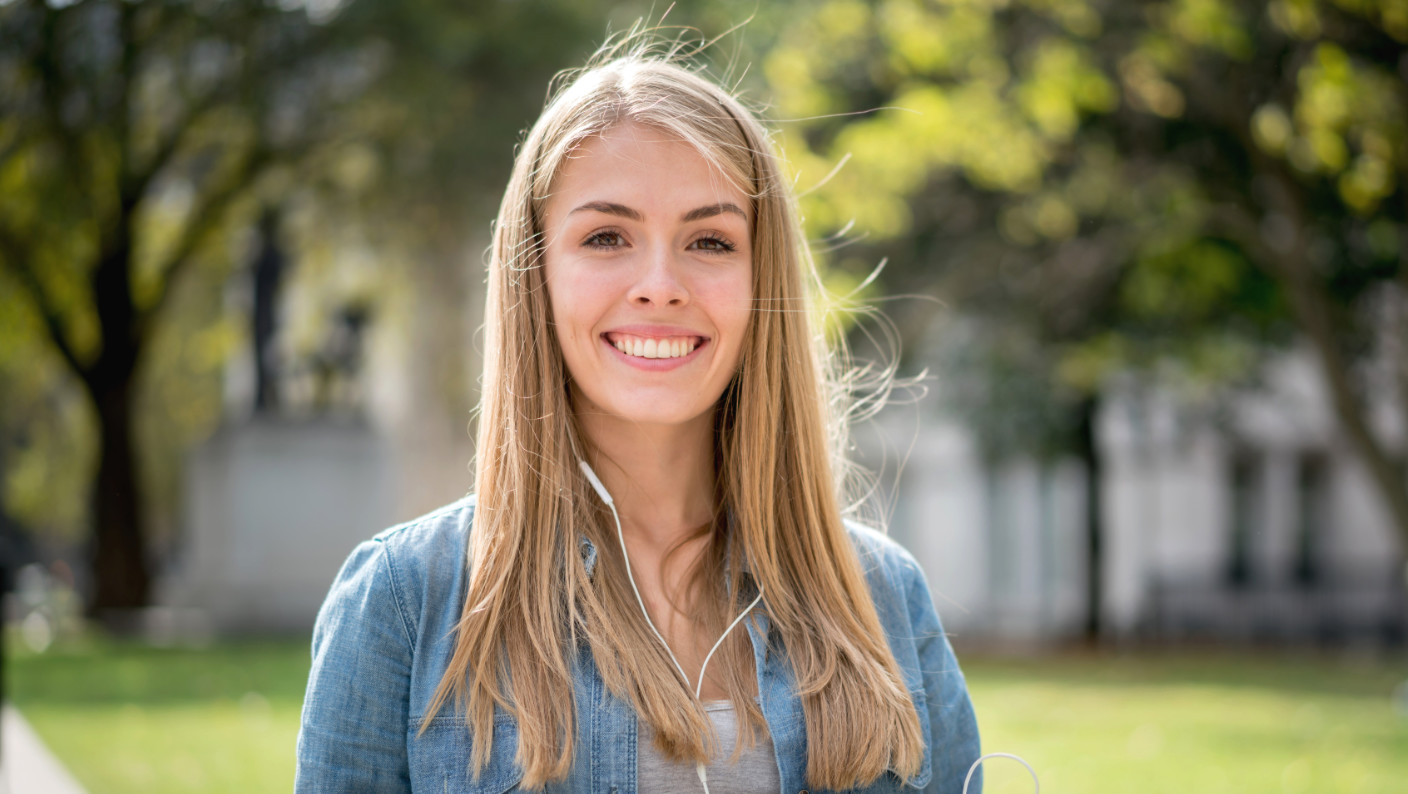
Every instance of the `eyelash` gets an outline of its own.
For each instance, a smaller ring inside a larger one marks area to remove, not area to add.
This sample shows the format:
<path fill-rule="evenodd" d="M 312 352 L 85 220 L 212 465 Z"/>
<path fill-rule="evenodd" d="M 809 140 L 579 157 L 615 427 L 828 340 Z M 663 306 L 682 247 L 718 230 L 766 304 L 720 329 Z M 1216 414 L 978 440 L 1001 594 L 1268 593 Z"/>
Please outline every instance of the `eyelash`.
<path fill-rule="evenodd" d="M 716 244 L 716 247 L 697 249 L 707 253 L 724 254 L 733 252 L 737 249 L 735 245 L 721 237 L 711 234 L 707 234 L 691 242 L 691 245 L 696 245 L 702 243 Z"/>
<path fill-rule="evenodd" d="M 611 245 L 603 244 L 600 240 L 606 237 L 615 237 L 618 241 L 624 236 L 619 232 L 607 230 L 595 232 L 586 239 L 583 244 L 586 247 L 596 249 L 606 249 L 618 247 L 619 241 L 617 245 Z"/>
<path fill-rule="evenodd" d="M 582 243 L 586 247 L 601 250 L 610 249 L 618 247 L 623 236 L 620 232 L 608 230 L 594 232 Z M 691 246 L 706 243 L 712 247 L 696 249 L 709 254 L 726 254 L 736 251 L 736 246 L 727 240 L 714 234 L 706 234 L 691 242 Z M 608 237 L 615 238 L 617 242 L 613 244 L 606 244 L 601 240 Z"/>

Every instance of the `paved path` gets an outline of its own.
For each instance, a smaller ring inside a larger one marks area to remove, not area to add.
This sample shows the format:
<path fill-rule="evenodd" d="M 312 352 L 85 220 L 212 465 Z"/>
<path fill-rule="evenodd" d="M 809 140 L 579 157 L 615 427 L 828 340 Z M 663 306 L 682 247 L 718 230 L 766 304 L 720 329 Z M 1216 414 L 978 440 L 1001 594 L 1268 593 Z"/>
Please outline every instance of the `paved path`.
<path fill-rule="evenodd" d="M 84 790 L 52 755 L 19 712 L 7 703 L 0 714 L 0 741 L 4 742 L 0 750 L 0 794 L 85 794 Z"/>

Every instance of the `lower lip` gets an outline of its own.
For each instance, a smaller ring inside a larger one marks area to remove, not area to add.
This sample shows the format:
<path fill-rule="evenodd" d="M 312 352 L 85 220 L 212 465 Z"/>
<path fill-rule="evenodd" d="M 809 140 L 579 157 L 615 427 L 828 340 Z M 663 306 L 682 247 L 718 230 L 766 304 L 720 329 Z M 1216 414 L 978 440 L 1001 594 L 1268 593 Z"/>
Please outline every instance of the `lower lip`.
<path fill-rule="evenodd" d="M 683 356 L 668 358 L 647 358 L 628 355 L 618 349 L 609 341 L 603 337 L 602 342 L 617 358 L 630 366 L 644 371 L 657 372 L 669 371 L 685 365 L 693 360 L 708 343 L 707 339 L 696 345 L 693 351 Z"/>

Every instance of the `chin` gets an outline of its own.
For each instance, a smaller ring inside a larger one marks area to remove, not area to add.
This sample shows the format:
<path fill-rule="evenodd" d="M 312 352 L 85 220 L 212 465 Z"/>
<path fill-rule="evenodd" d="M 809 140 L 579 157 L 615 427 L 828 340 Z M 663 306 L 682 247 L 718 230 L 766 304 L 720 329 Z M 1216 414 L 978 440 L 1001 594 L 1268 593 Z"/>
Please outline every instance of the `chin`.
<path fill-rule="evenodd" d="M 694 413 L 670 412 L 634 411 L 623 412 L 611 411 L 605 411 L 604 413 L 618 420 L 631 423 L 638 426 L 657 426 L 661 427 L 682 426 L 699 421 L 706 412 Z"/>

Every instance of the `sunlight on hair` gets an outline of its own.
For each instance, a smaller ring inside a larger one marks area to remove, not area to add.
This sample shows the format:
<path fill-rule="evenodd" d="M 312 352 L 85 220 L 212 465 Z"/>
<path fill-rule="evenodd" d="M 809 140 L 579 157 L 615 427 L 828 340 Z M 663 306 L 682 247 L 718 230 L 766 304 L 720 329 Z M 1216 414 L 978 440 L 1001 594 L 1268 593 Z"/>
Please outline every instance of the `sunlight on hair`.
<path fill-rule="evenodd" d="M 920 774 L 925 748 L 918 715 L 842 520 L 876 489 L 845 457 L 849 423 L 874 416 L 895 390 L 898 335 L 892 323 L 868 306 L 882 262 L 866 278 L 843 280 L 841 271 L 819 276 L 773 134 L 735 93 L 740 81 L 712 77 L 703 56 L 740 25 L 709 39 L 690 29 L 638 23 L 607 41 L 585 66 L 554 78 L 545 110 L 521 144 L 495 225 L 486 293 L 483 393 L 478 415 L 475 489 L 479 500 L 470 541 L 470 579 L 451 660 L 435 692 L 425 722 L 453 702 L 476 737 L 492 737 L 496 711 L 508 712 L 519 724 L 518 756 L 526 789 L 563 779 L 571 768 L 576 719 L 567 651 L 585 642 L 606 685 L 654 729 L 656 749 L 669 760 L 700 764 L 710 759 L 716 739 L 710 720 L 640 612 L 611 530 L 613 518 L 576 465 L 581 435 L 543 274 L 543 217 L 556 175 L 585 143 L 626 122 L 654 128 L 691 145 L 752 201 L 752 304 L 737 370 L 714 410 L 720 523 L 685 586 L 704 596 L 696 604 L 699 629 L 717 637 L 758 593 L 788 652 L 803 705 L 810 748 L 806 777 L 817 788 L 846 789 L 869 784 L 888 771 L 907 781 Z M 719 644 L 712 668 L 739 718 L 735 757 L 754 746 L 768 725 L 754 697 L 753 651 L 741 630 Z M 854 367 L 845 346 L 846 334 L 859 334 L 882 360 Z M 602 574 L 591 576 L 574 560 L 580 537 L 592 540 Z M 493 739 L 473 743 L 471 768 L 483 769 Z M 824 255 L 848 244 L 845 230 L 817 247 Z M 841 493 L 860 494 L 843 511 Z M 750 576 L 725 576 L 726 570 L 747 570 Z"/>

